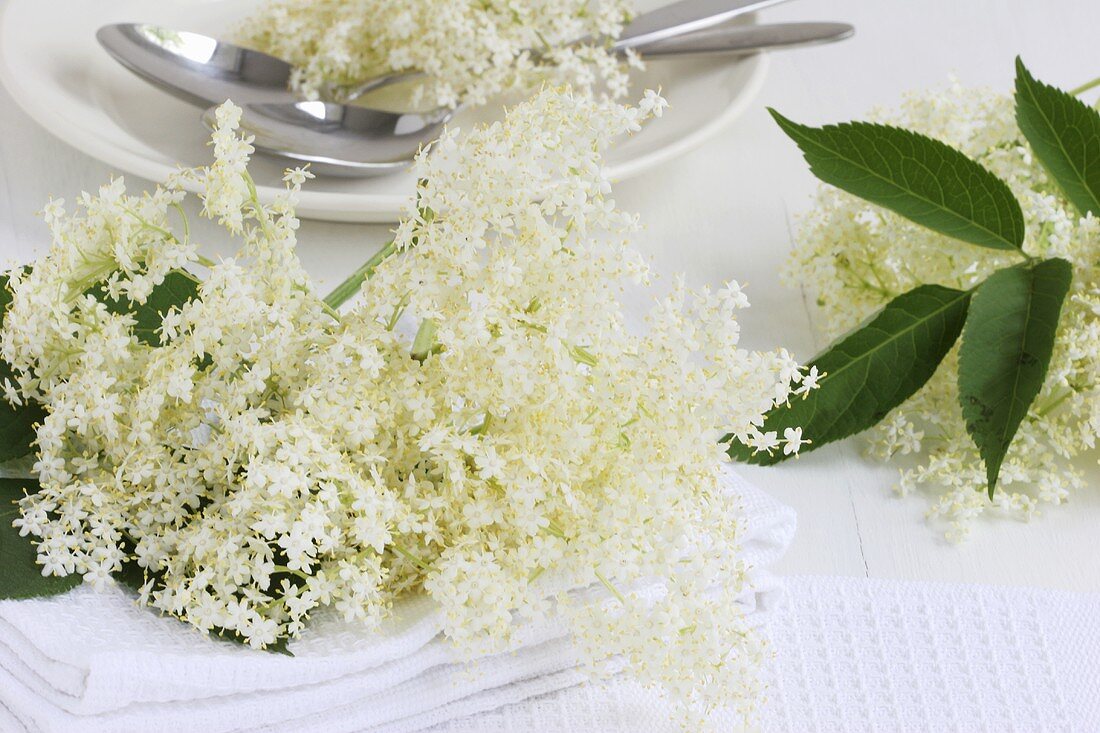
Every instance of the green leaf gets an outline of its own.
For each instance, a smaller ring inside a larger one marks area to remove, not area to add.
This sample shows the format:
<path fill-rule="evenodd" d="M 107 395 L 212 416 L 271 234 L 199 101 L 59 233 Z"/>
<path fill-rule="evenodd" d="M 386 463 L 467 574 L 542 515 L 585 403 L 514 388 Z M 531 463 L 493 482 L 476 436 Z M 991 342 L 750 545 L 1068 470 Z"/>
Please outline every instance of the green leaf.
<path fill-rule="evenodd" d="M 134 561 L 127 561 L 122 563 L 122 569 L 112 574 L 112 578 L 117 582 L 138 594 L 147 580 L 145 570 Z M 132 552 L 132 547 L 128 549 Z"/>
<path fill-rule="evenodd" d="M 12 405 L 0 395 L 0 462 L 6 461 L 24 456 L 32 451 L 32 444 L 36 436 L 35 425 L 41 423 L 45 416 L 44 410 L 38 405 L 34 403 L 17 407 Z M 12 295 L 8 287 L 9 275 L 0 273 L 0 328 L 12 299 Z M 16 381 L 13 371 L 6 361 L 0 358 L 0 386 L 6 380 Z"/>
<path fill-rule="evenodd" d="M 18 508 L 14 503 L 24 496 L 24 490 L 34 494 L 39 488 L 37 482 L 32 479 L 0 479 L 0 600 L 13 599 L 24 599 L 56 595 L 67 592 L 83 581 L 80 575 L 44 577 L 41 573 L 42 567 L 36 563 L 36 549 L 29 537 L 21 537 L 11 523 L 18 516 Z"/>
<path fill-rule="evenodd" d="M 979 450 L 986 467 L 988 490 L 992 498 L 1004 457 L 1021 423 L 1042 387 L 1050 361 L 1061 309 L 1072 279 L 1072 266 L 1063 259 L 1050 259 L 1035 265 L 1023 265 L 1003 269 L 990 276 L 978 289 L 973 298 L 963 334 L 959 355 L 959 399 L 967 429 Z"/>
<path fill-rule="evenodd" d="M 1021 247 L 1025 233 L 1022 210 L 1007 185 L 983 167 L 945 143 L 899 128 L 869 123 L 857 122 L 814 128 L 795 123 L 773 110 L 769 110 L 780 126 L 800 147 L 814 174 L 821 180 L 875 204 L 885 207 L 923 226 L 951 237 L 989 248 L 1013 250 Z"/>
<path fill-rule="evenodd" d="M 956 341 L 965 321 L 971 293 L 933 285 L 922 285 L 896 298 L 885 306 L 869 323 L 843 338 L 809 363 L 825 375 L 805 398 L 792 398 L 790 405 L 776 408 L 767 415 L 762 431 L 776 431 L 781 437 L 785 428 L 802 427 L 812 449 L 849 436 L 873 426 L 925 384 Z M 771 466 L 787 457 L 778 451 L 772 454 L 757 452 L 733 439 L 729 453 L 734 459 Z"/>
<path fill-rule="evenodd" d="M 1018 125 L 1037 157 L 1071 202 L 1082 214 L 1089 213 L 1100 216 L 1100 114 L 1071 94 L 1036 80 L 1017 56 L 1016 63 L 1016 117 Z"/>
<path fill-rule="evenodd" d="M 154 288 L 146 302 L 140 305 L 126 299 L 116 300 L 108 296 L 100 285 L 90 292 L 113 313 L 122 314 L 128 313 L 133 315 L 136 321 L 134 328 L 134 335 L 144 343 L 155 346 L 162 345 L 158 332 L 164 316 L 171 308 L 178 308 L 197 296 L 199 285 L 190 275 L 175 270 L 166 276 L 163 282 Z"/>

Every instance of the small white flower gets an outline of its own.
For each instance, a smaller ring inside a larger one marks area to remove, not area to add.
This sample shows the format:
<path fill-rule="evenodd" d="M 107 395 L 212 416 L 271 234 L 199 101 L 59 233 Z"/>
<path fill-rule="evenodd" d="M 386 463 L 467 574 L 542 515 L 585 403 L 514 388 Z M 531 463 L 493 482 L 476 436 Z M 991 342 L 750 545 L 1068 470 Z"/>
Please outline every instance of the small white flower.
<path fill-rule="evenodd" d="M 784 441 L 783 450 L 784 455 L 791 455 L 796 453 L 800 450 L 801 446 L 812 442 L 802 438 L 802 428 L 797 427 L 793 428 L 785 428 L 783 440 Z"/>
<path fill-rule="evenodd" d="M 780 444 L 777 431 L 766 431 L 768 432 L 758 433 L 756 437 L 748 443 L 753 447 L 755 452 L 759 452 L 772 453 Z"/>
<path fill-rule="evenodd" d="M 821 378 L 828 375 L 820 374 L 816 366 L 810 366 L 806 372 L 801 375 L 799 388 L 795 390 L 795 394 L 806 395 L 811 391 L 819 387 Z"/>

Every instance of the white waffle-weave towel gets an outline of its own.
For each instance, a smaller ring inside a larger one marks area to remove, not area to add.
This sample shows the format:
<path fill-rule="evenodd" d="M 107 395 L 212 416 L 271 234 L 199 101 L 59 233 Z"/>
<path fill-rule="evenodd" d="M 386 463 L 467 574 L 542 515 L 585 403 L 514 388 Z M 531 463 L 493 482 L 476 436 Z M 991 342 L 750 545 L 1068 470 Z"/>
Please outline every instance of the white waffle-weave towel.
<path fill-rule="evenodd" d="M 130 595 L 118 589 L 103 594 L 80 588 L 60 598 L 0 602 L 0 732 L 17 724 L 30 731 L 171 733 L 263 730 L 310 731 L 409 730 L 549 692 L 583 680 L 564 627 L 552 623 L 532 625 L 521 631 L 514 651 L 462 664 L 440 634 L 440 614 L 426 597 L 405 601 L 384 633 L 366 634 L 336 619 L 320 619 L 303 639 L 290 645 L 295 657 L 284 657 L 210 641 L 180 624 L 136 607 Z M 776 603 L 780 588 L 765 569 L 787 550 L 795 530 L 795 513 L 740 479 L 731 469 L 722 478 L 732 497 L 739 495 L 747 516 L 744 551 L 752 570 L 753 589 L 740 599 L 746 610 L 760 618 Z"/>
<path fill-rule="evenodd" d="M 767 616 L 766 627 L 775 653 L 767 671 L 769 691 L 756 728 L 763 733 L 1092 733 L 1100 732 L 1100 595 L 1033 589 L 838 577 L 786 577 L 785 603 Z M 541 733 L 545 731 L 683 733 L 666 704 L 627 679 L 583 685 L 430 728 L 431 733 Z M 715 730 L 738 731 L 736 720 L 719 717 Z"/>

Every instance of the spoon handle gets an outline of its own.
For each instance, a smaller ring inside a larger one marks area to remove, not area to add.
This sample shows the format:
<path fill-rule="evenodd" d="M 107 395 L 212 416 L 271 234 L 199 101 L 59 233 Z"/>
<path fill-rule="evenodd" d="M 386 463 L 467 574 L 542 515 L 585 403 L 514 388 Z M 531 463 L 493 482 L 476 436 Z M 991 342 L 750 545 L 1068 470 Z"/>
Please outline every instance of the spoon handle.
<path fill-rule="evenodd" d="M 720 24 L 737 16 L 753 12 L 786 1 L 782 0 L 680 0 L 680 1 L 639 16 L 624 28 L 622 34 L 612 47 L 616 50 L 622 50 L 700 30 Z"/>
<path fill-rule="evenodd" d="M 708 54 L 739 55 L 770 49 L 781 49 L 842 40 L 854 34 L 853 26 L 842 23 L 791 23 L 787 24 L 751 25 L 704 30 L 640 45 L 634 49 L 645 58 L 681 55 Z"/>

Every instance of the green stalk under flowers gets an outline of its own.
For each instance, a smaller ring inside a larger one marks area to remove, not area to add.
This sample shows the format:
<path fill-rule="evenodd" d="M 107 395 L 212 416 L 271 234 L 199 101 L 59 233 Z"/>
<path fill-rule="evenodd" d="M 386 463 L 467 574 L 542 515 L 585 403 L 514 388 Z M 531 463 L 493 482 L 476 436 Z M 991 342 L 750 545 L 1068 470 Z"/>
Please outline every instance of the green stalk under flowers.
<path fill-rule="evenodd" d="M 377 267 L 388 257 L 396 251 L 396 243 L 392 240 L 380 249 L 366 262 L 328 294 L 324 299 L 324 303 L 334 310 L 338 308 L 357 293 L 365 280 L 369 278 Z"/>
<path fill-rule="evenodd" d="M 1078 96 L 1100 85 L 1100 77 L 1098 77 L 1069 91 L 1069 95 Z"/>
<path fill-rule="evenodd" d="M 414 339 L 411 353 L 412 357 L 418 361 L 424 361 L 432 351 L 435 345 L 435 339 L 438 326 L 435 320 L 429 318 L 423 320 Z"/>

